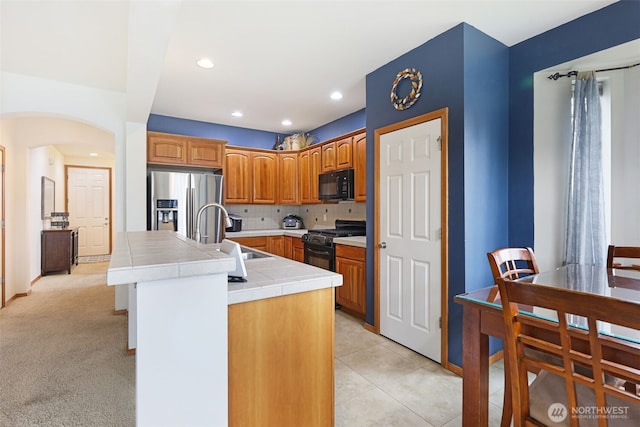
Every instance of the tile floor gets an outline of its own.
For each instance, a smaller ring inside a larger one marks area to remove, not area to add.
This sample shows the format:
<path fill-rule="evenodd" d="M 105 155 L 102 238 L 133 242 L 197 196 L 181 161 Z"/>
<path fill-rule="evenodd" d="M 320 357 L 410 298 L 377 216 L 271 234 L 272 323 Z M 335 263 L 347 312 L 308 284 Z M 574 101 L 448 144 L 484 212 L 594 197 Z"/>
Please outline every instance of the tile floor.
<path fill-rule="evenodd" d="M 453 427 L 462 425 L 461 411 L 462 405 L 462 379 L 434 362 L 388 339 L 365 330 L 361 321 L 337 310 L 335 322 L 335 426 L 379 426 L 434 427 L 438 426 Z M 496 426 L 500 424 L 503 393 L 503 364 L 499 362 L 490 367 L 490 392 L 489 425 Z"/>

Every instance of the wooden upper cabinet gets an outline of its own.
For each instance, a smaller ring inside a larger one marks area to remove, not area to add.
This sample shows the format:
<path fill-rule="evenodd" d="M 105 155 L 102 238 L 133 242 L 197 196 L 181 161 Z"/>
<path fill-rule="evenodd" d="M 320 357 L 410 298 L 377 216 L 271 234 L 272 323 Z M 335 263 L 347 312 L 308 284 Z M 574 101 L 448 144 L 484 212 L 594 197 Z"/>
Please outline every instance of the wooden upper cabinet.
<path fill-rule="evenodd" d="M 155 132 L 147 132 L 147 162 L 152 163 L 182 165 L 187 165 L 187 146 L 186 139 L 178 135 L 167 134 Z"/>
<path fill-rule="evenodd" d="M 352 154 L 352 138 L 350 137 L 335 142 L 335 147 L 336 165 L 335 169 L 342 169 L 349 168 L 353 167 Z"/>
<path fill-rule="evenodd" d="M 301 152 L 299 156 L 299 172 L 300 202 L 303 204 L 310 203 L 311 197 L 311 188 L 310 183 L 311 179 L 310 164 L 311 150 L 306 150 Z"/>
<path fill-rule="evenodd" d="M 354 136 L 352 141 L 353 151 L 353 162 L 355 182 L 354 185 L 354 200 L 357 202 L 362 202 L 366 201 L 366 132 Z"/>
<path fill-rule="evenodd" d="M 182 165 L 212 168 L 219 168 L 223 167 L 223 154 L 226 141 L 190 137 L 182 135 L 169 134 L 156 132 L 147 132 L 147 162 L 154 164 L 162 164 L 184 166 Z"/>
<path fill-rule="evenodd" d="M 291 205 L 295 205 L 300 203 L 299 190 L 299 156 L 297 152 L 278 153 L 278 204 Z"/>
<path fill-rule="evenodd" d="M 259 152 L 251 152 L 252 190 L 252 203 L 257 204 L 275 204 L 277 199 L 278 157 L 277 153 Z"/>
<path fill-rule="evenodd" d="M 310 203 L 319 203 L 320 201 L 318 191 L 319 193 L 319 188 L 318 177 L 322 170 L 322 151 L 320 146 L 310 150 L 310 192 L 311 196 L 310 199 Z"/>
<path fill-rule="evenodd" d="M 327 172 L 332 171 L 336 169 L 336 142 L 329 143 L 323 144 L 321 148 L 322 152 L 321 156 L 322 160 L 322 172 Z"/>
<path fill-rule="evenodd" d="M 226 148 L 225 153 L 224 175 L 223 182 L 225 203 L 247 204 L 251 202 L 251 170 L 250 165 L 251 159 L 250 152 L 245 150 Z"/>
<path fill-rule="evenodd" d="M 187 164 L 196 166 L 200 166 L 218 168 L 222 168 L 224 164 L 224 146 L 226 142 L 224 141 L 210 140 L 212 141 L 195 140 L 189 139 L 187 142 Z"/>
<path fill-rule="evenodd" d="M 322 164 L 321 159 L 322 152 L 320 145 L 314 148 L 306 150 L 300 153 L 299 162 L 300 190 L 300 204 L 319 203 L 318 192 L 318 176 L 321 171 Z"/>

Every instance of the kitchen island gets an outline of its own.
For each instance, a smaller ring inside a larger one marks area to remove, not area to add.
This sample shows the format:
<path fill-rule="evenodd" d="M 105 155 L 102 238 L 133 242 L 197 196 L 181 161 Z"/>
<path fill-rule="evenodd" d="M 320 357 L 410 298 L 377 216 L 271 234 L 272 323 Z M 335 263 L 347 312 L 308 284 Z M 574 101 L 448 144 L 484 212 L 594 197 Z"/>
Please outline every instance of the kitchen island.
<path fill-rule="evenodd" d="M 219 245 L 197 243 L 168 231 L 119 233 L 106 280 L 109 285 L 130 285 L 134 296 L 129 303 L 129 321 L 136 333 L 136 408 L 138 425 L 251 425 L 259 424 L 302 425 L 333 425 L 334 331 L 334 287 L 342 285 L 341 275 L 276 256 L 245 260 L 248 275 L 246 283 L 227 283 L 227 273 L 235 268 L 235 260 L 217 249 Z"/>

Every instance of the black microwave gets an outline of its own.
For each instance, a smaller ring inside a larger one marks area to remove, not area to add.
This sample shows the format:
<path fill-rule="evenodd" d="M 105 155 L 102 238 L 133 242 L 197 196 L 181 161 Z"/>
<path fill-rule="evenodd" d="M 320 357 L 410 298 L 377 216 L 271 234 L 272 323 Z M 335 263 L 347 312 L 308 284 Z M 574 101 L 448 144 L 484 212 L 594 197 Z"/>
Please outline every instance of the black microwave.
<path fill-rule="evenodd" d="M 344 169 L 320 174 L 318 184 L 319 192 L 319 200 L 353 200 L 354 196 L 354 169 Z"/>

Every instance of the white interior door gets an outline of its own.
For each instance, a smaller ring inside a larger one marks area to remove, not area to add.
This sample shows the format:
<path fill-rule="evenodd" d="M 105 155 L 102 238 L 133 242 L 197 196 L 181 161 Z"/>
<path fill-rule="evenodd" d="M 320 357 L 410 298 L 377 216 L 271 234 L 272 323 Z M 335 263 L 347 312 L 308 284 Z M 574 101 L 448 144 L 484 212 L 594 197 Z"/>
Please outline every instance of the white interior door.
<path fill-rule="evenodd" d="M 79 228 L 78 243 L 78 256 L 92 256 L 110 254 L 110 173 L 109 169 L 71 167 L 68 168 L 67 185 L 68 209 L 70 226 Z"/>
<path fill-rule="evenodd" d="M 441 158 L 442 154 L 440 118 L 380 135 L 379 154 L 379 239 L 380 333 L 385 336 L 437 362 L 441 362 L 441 249 L 442 245 L 441 214 Z"/>

